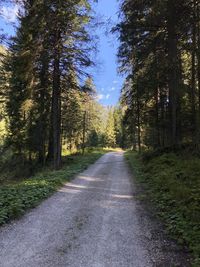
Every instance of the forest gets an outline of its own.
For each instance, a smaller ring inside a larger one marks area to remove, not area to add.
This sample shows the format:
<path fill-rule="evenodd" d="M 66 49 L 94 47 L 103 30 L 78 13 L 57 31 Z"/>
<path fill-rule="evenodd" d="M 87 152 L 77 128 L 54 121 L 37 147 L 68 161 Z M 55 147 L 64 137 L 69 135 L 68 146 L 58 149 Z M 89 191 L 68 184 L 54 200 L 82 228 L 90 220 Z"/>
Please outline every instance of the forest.
<path fill-rule="evenodd" d="M 121 21 L 114 27 L 113 31 L 118 33 L 120 41 L 120 46 L 118 51 L 119 71 L 126 75 L 121 94 L 121 104 L 124 110 L 123 121 L 123 129 L 124 135 L 123 140 L 125 147 L 131 148 L 140 152 L 140 157 L 130 152 L 126 155 L 133 169 L 137 174 L 141 183 L 145 186 L 155 205 L 158 209 L 159 216 L 165 221 L 168 231 L 178 239 L 179 243 L 183 244 L 187 243 L 195 256 L 194 266 L 200 266 L 200 211 L 199 207 L 200 201 L 200 184 L 199 180 L 200 170 L 200 78 L 200 2 L 195 0 L 137 1 L 123 0 L 120 9 Z"/>
<path fill-rule="evenodd" d="M 117 54 L 118 72 L 124 79 L 118 104 L 106 106 L 100 103 L 98 94 L 99 90 L 95 84 L 91 69 L 96 67 L 95 55 L 98 51 L 98 38 L 95 34 L 95 28 L 102 27 L 96 16 L 93 6 L 94 0 L 1 0 L 0 7 L 6 3 L 15 3 L 20 7 L 15 35 L 11 37 L 0 31 L 0 206 L 0 225 L 8 222 L 12 219 L 24 214 L 25 210 L 36 206 L 51 194 L 72 176 L 80 172 L 108 151 L 125 150 L 125 157 L 143 190 L 156 208 L 158 216 L 163 222 L 169 234 L 191 253 L 194 266 L 200 266 L 200 96 L 200 2 L 196 0 L 167 0 L 159 1 L 119 0 L 118 22 L 110 27 L 109 32 L 119 43 Z"/>
<path fill-rule="evenodd" d="M 122 14 L 122 21 L 116 26 L 115 30 L 119 31 L 121 43 L 118 54 L 121 72 L 128 73 L 122 91 L 121 101 L 126 108 L 124 120 L 124 124 L 127 132 L 126 138 L 127 146 L 132 145 L 140 150 L 143 145 L 150 148 L 157 149 L 155 148 L 177 147 L 189 143 L 198 149 L 200 137 L 200 29 L 200 5 L 198 1 L 142 1 L 140 5 L 138 1 L 124 1 L 121 8 Z"/>
<path fill-rule="evenodd" d="M 55 170 L 61 168 L 61 154 L 76 151 L 83 150 L 87 147 L 111 147 L 120 146 L 121 140 L 121 128 L 120 124 L 121 118 L 119 107 L 104 107 L 98 103 L 97 90 L 88 69 L 96 63 L 92 61 L 92 53 L 96 50 L 91 32 L 95 24 L 90 1 L 49 1 L 43 3 L 39 1 L 22 1 L 23 11 L 19 18 L 19 25 L 15 36 L 8 40 L 2 34 L 1 57 L 1 136 L 2 153 L 10 153 L 18 163 L 33 165 L 37 163 L 43 166 L 51 162 Z"/>

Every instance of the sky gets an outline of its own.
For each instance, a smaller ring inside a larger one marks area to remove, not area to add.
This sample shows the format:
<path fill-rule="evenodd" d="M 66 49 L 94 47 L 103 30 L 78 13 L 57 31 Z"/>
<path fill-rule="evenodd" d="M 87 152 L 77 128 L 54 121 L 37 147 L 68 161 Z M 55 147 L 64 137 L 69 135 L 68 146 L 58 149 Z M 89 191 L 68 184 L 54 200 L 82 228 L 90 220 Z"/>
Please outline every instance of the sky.
<path fill-rule="evenodd" d="M 107 105 L 114 105 L 118 102 L 123 81 L 122 77 L 118 75 L 117 70 L 117 56 L 116 58 L 119 43 L 116 37 L 112 34 L 106 34 L 106 30 L 103 26 L 97 30 L 97 34 L 99 38 L 99 42 L 98 47 L 99 51 L 97 61 L 101 62 L 97 66 L 93 73 L 94 77 L 94 81 L 98 90 L 99 97 L 102 104 Z M 109 21 L 114 25 L 117 21 L 118 17 L 117 13 L 119 9 L 117 0 L 99 0 L 97 5 L 95 3 L 95 10 L 98 15 L 102 16 L 105 23 Z M 110 29 L 111 25 L 106 28 Z"/>
<path fill-rule="evenodd" d="M 117 58 L 116 56 L 119 43 L 116 37 L 112 34 L 108 32 L 115 23 L 117 22 L 118 18 L 117 14 L 118 10 L 118 0 L 99 0 L 98 3 L 94 4 L 94 9 L 96 13 L 98 18 L 100 17 L 105 24 L 104 26 L 97 28 L 96 33 L 98 37 L 98 51 L 96 58 L 97 65 L 91 70 L 97 90 L 98 94 L 98 99 L 101 104 L 106 105 L 116 105 L 118 102 L 123 81 L 122 77 L 118 75 L 117 70 Z M 0 29 L 3 29 L 5 33 L 14 34 L 13 24 L 16 18 L 17 7 L 4 6 L 1 12 L 4 18 L 0 17 Z M 109 25 L 106 23 L 109 22 Z"/>

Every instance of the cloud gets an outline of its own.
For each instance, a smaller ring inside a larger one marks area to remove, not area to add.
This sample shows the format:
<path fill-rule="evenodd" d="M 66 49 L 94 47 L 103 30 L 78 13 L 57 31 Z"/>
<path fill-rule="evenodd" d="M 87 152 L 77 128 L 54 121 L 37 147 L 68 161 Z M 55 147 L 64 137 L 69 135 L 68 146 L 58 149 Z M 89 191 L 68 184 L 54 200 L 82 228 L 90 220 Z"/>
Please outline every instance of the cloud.
<path fill-rule="evenodd" d="M 97 100 L 103 100 L 105 97 L 105 95 L 101 94 L 100 93 L 97 97 Z"/>
<path fill-rule="evenodd" d="M 120 82 L 116 80 L 115 81 L 114 79 L 113 84 L 118 84 Z"/>
<path fill-rule="evenodd" d="M 105 94 L 107 95 L 101 94 L 100 94 L 97 96 L 97 100 L 106 100 L 104 99 L 108 100 L 110 98 L 110 94 Z"/>
<path fill-rule="evenodd" d="M 113 91 L 117 90 L 115 89 L 117 88 L 113 87 L 109 89 L 110 92 Z"/>
<path fill-rule="evenodd" d="M 0 8 L 0 16 L 7 22 L 11 22 L 11 23 L 16 21 L 17 19 L 18 14 L 19 10 L 19 6 L 17 5 L 13 5 L 15 6 L 4 6 Z"/>

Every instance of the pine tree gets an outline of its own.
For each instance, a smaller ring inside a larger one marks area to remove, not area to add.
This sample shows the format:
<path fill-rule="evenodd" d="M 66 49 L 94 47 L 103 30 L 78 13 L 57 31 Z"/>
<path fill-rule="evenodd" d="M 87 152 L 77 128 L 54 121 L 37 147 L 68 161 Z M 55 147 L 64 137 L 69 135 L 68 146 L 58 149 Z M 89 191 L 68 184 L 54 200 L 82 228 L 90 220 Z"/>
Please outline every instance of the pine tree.
<path fill-rule="evenodd" d="M 115 147 L 116 145 L 116 137 L 115 128 L 114 113 L 113 108 L 108 108 L 108 116 L 106 125 L 105 134 L 105 145 L 108 147 Z"/>
<path fill-rule="evenodd" d="M 152 2 L 150 1 L 145 2 L 137 1 L 123 0 L 121 7 L 121 22 L 116 26 L 114 30 L 120 33 L 121 44 L 118 55 L 120 66 L 120 71 L 128 74 L 127 79 L 131 80 L 132 86 L 125 85 L 124 91 L 128 97 L 125 103 L 126 108 L 125 119 L 132 131 L 136 133 L 138 148 L 141 142 L 147 146 L 151 146 L 155 148 L 169 146 L 175 146 L 179 145 L 184 141 L 191 141 L 195 142 L 198 130 L 196 105 L 200 102 L 197 97 L 197 76 L 198 66 L 197 59 L 198 41 L 198 27 L 199 23 L 198 12 L 198 1 L 175 1 L 169 0 Z"/>
<path fill-rule="evenodd" d="M 40 163 L 44 164 L 46 160 L 47 150 L 48 143 L 48 160 L 53 160 L 54 168 L 59 168 L 61 164 L 62 136 L 62 111 L 65 104 L 63 100 L 68 93 L 68 90 L 72 89 L 72 94 L 82 95 L 75 92 L 80 90 L 80 86 L 73 87 L 73 82 L 69 77 L 73 71 L 77 77 L 78 84 L 83 75 L 87 75 L 85 69 L 92 64 L 90 58 L 90 54 L 94 47 L 90 43 L 90 38 L 87 26 L 91 20 L 91 4 L 87 1 L 48 1 L 42 2 L 38 0 L 24 1 L 24 11 L 20 18 L 19 25 L 16 36 L 12 41 L 9 51 L 9 60 L 5 62 L 4 67 L 9 74 L 8 81 L 9 87 L 7 91 L 7 112 L 9 119 L 9 123 L 10 143 L 17 154 L 21 154 L 26 158 L 32 159 L 32 157 L 37 158 Z"/>

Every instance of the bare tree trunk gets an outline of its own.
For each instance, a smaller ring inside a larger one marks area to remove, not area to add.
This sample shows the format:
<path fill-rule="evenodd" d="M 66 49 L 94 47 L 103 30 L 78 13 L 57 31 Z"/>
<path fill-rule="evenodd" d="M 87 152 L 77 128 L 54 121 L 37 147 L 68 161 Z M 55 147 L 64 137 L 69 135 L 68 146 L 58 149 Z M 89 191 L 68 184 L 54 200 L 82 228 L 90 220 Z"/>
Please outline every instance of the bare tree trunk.
<path fill-rule="evenodd" d="M 39 146 L 39 164 L 40 162 L 43 166 L 45 163 L 46 157 L 46 153 L 45 144 L 47 136 L 47 117 L 49 112 L 49 108 L 46 107 L 45 104 L 46 99 L 44 98 L 47 96 L 48 80 L 48 76 L 47 78 L 48 72 L 48 68 L 49 64 L 48 60 L 48 56 L 46 52 L 43 52 L 43 54 L 41 58 L 42 70 L 41 68 L 40 79 L 41 82 L 40 87 L 40 97 L 39 101 L 40 105 L 39 109 L 40 114 L 39 123 L 39 131 L 40 135 Z"/>
<path fill-rule="evenodd" d="M 132 133 L 132 141 L 133 149 L 135 152 L 137 148 L 136 145 L 137 144 L 136 137 L 136 126 L 135 119 L 134 115 L 136 114 L 131 114 L 133 119 L 131 125 L 132 123 L 131 127 Z M 132 108 L 133 110 L 133 107 Z"/>
<path fill-rule="evenodd" d="M 84 111 L 83 118 L 83 135 L 82 150 L 82 154 L 86 153 L 85 152 L 85 141 L 86 137 L 85 139 L 86 135 L 86 111 Z"/>
<path fill-rule="evenodd" d="M 162 123 L 160 127 L 161 129 L 160 139 L 161 139 L 160 141 L 161 147 L 165 147 L 165 138 L 166 132 L 165 113 L 166 115 L 165 106 L 165 97 L 162 92 L 160 95 L 161 114 L 160 117 Z"/>
<path fill-rule="evenodd" d="M 157 83 L 156 87 L 155 94 L 156 112 L 156 128 L 155 126 L 156 130 L 156 137 L 155 144 L 156 142 L 156 147 L 160 147 L 160 132 L 159 117 L 159 86 Z M 158 76 L 157 79 L 158 81 Z"/>
<path fill-rule="evenodd" d="M 198 127 L 198 144 L 200 140 L 200 3 L 198 3 L 197 6 L 197 72 L 198 88 L 198 125 L 197 123 Z"/>
<path fill-rule="evenodd" d="M 179 66 L 178 61 L 177 36 L 175 28 L 176 24 L 176 16 L 175 11 L 176 9 L 174 0 L 168 0 L 168 12 L 167 21 L 168 43 L 168 75 L 169 97 L 169 107 L 170 125 L 171 129 L 170 130 L 171 133 L 170 140 L 171 145 L 175 145 L 178 143 L 177 132 L 177 96 L 178 88 L 179 84 L 178 71 Z"/>
<path fill-rule="evenodd" d="M 196 104 L 196 0 L 193 0 L 193 16 L 192 35 L 192 53 L 191 51 L 192 56 L 192 60 L 191 79 L 191 90 L 190 94 L 191 108 L 191 115 L 192 129 L 192 133 L 193 143 L 196 143 L 197 141 L 197 134 L 196 107 L 195 108 Z"/>
<path fill-rule="evenodd" d="M 60 72 L 60 39 L 61 39 L 60 35 L 60 31 L 57 29 L 55 36 L 55 49 L 54 53 L 53 74 L 53 83 L 52 104 L 52 120 L 53 140 L 53 154 L 54 168 L 58 170 L 61 166 L 61 97 Z"/>
<path fill-rule="evenodd" d="M 140 154 L 141 151 L 141 121 L 140 114 L 141 110 L 140 107 L 139 95 L 139 91 L 138 84 L 137 85 L 137 121 L 138 133 L 138 137 L 137 135 L 138 139 L 138 150 Z"/>

